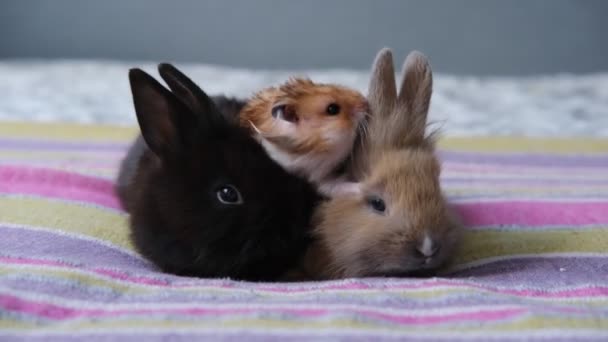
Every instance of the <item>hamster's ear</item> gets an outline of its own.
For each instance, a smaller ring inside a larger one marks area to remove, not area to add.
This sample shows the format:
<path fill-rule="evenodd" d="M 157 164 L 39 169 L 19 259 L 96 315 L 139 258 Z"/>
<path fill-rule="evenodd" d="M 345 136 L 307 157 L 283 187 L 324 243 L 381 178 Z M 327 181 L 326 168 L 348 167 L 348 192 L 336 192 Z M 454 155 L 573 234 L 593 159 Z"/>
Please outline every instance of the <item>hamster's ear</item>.
<path fill-rule="evenodd" d="M 175 95 L 180 100 L 197 115 L 204 114 L 206 119 L 217 120 L 222 120 L 223 118 L 210 97 L 188 77 L 171 64 L 165 63 L 158 64 L 158 70 L 160 75 Z"/>
<path fill-rule="evenodd" d="M 300 120 L 297 114 L 295 106 L 289 103 L 280 102 L 275 104 L 274 104 L 271 110 L 271 114 L 273 118 L 286 121 L 290 123 L 296 123 Z"/>
<path fill-rule="evenodd" d="M 432 93 L 432 72 L 430 64 L 426 56 L 417 51 L 413 51 L 407 57 L 403 64 L 401 85 L 397 101 L 397 112 L 403 122 L 402 129 L 407 132 L 408 139 L 411 143 L 424 140 L 428 112 Z"/>
<path fill-rule="evenodd" d="M 377 116 L 385 116 L 390 115 L 395 105 L 396 100 L 395 77 L 392 54 L 391 50 L 387 48 L 383 48 L 377 55 L 373 64 L 368 91 L 368 100 L 372 115 Z"/>
<path fill-rule="evenodd" d="M 140 69 L 130 69 L 129 78 L 134 105 L 139 125 L 144 139 L 149 148 L 158 156 L 163 158 L 180 151 L 185 138 L 189 133 L 190 128 L 195 126 L 194 117 L 190 110 L 169 91 L 148 74 Z"/>

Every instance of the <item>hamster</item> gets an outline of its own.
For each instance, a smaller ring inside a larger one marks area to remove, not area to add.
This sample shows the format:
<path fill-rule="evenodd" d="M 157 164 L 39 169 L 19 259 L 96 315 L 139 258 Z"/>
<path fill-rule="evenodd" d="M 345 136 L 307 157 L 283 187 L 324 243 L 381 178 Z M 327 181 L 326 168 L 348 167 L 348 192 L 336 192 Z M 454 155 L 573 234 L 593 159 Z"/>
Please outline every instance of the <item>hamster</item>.
<path fill-rule="evenodd" d="M 307 177 L 310 181 L 319 186 L 321 191 L 325 193 L 331 192 L 335 185 L 345 180 L 334 174 L 351 152 L 361 124 L 368 114 L 368 105 L 365 97 L 354 89 L 332 84 L 319 84 L 303 78 L 292 78 L 282 85 L 261 90 L 250 99 L 241 111 L 239 117 L 242 126 L 251 128 L 255 137 L 259 140 L 271 157 L 289 171 Z"/>
<path fill-rule="evenodd" d="M 310 230 L 313 210 L 323 199 L 312 184 L 303 178 L 289 173 L 272 159 L 248 131 L 222 114 L 210 98 L 186 76 L 169 64 L 161 64 L 158 71 L 171 90 L 171 92 L 141 69 L 130 69 L 129 77 L 135 110 L 141 132 L 122 163 L 116 184 L 116 191 L 123 206 L 130 214 L 129 222 L 132 240 L 138 251 L 164 271 L 179 275 L 203 277 L 227 277 L 246 280 L 275 280 L 300 260 L 311 240 Z"/>

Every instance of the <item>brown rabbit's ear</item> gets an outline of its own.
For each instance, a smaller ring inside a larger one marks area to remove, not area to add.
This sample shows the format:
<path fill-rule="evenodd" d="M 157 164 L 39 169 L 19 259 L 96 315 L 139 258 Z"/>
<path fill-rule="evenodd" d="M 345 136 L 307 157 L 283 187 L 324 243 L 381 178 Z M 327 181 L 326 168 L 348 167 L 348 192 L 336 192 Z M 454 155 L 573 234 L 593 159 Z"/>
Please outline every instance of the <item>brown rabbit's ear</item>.
<path fill-rule="evenodd" d="M 432 71 L 427 57 L 417 51 L 413 51 L 407 57 L 403 65 L 401 85 L 397 101 L 397 112 L 402 121 L 400 126 L 403 132 L 407 132 L 403 143 L 408 144 L 416 143 L 424 141 L 427 118 L 432 92 Z"/>
<path fill-rule="evenodd" d="M 372 69 L 368 92 L 368 101 L 373 116 L 385 116 L 390 115 L 396 103 L 395 75 L 391 50 L 387 48 L 383 48 L 377 55 L 373 64 Z"/>

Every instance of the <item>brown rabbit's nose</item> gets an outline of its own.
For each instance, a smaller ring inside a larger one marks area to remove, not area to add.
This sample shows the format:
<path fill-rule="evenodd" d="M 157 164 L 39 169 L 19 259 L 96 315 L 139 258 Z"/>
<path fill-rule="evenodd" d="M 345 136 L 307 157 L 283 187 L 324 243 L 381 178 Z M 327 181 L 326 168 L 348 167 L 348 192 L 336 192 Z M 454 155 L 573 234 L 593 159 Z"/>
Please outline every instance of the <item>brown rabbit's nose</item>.
<path fill-rule="evenodd" d="M 416 248 L 418 254 L 423 258 L 429 259 L 436 255 L 439 251 L 440 250 L 440 246 L 437 242 L 432 240 L 429 236 L 425 236 L 423 240 L 420 242 Z"/>

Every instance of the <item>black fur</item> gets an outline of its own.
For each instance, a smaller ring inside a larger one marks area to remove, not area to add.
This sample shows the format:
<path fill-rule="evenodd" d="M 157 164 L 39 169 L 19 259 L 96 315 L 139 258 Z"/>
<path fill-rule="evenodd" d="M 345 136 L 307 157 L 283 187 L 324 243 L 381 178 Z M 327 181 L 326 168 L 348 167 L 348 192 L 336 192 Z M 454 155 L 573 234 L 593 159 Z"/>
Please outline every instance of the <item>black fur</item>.
<path fill-rule="evenodd" d="M 228 97 L 221 95 L 211 97 L 214 102 L 222 114 L 229 119 L 234 121 L 238 123 L 239 118 L 239 114 L 242 109 L 246 104 L 246 101 L 232 97 Z"/>
<path fill-rule="evenodd" d="M 135 109 L 142 133 L 130 150 L 121 167 L 116 189 L 123 205 L 129 212 L 132 239 L 139 251 L 166 272 L 199 277 L 227 277 L 249 280 L 275 280 L 298 262 L 310 240 L 309 231 L 313 209 L 321 199 L 312 185 L 302 179 L 288 173 L 268 156 L 262 147 L 242 128 L 222 115 L 211 99 L 178 70 L 168 64 L 160 64 L 159 72 L 173 92 L 166 89 L 146 73 L 138 69 L 132 69 L 129 74 Z M 234 185 L 240 192 L 244 201 L 243 205 L 227 205 L 219 202 L 216 193 L 217 187 L 224 184 Z"/>

